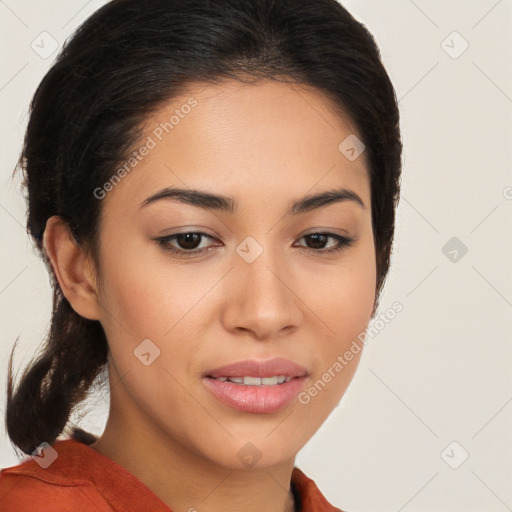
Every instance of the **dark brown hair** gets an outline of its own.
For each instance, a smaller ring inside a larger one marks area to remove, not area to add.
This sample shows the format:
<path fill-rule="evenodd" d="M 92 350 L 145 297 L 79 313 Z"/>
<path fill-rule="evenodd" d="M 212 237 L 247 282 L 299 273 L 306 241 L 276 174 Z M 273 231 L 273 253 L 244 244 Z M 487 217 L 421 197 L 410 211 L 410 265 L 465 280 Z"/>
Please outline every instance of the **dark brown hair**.
<path fill-rule="evenodd" d="M 67 426 L 71 412 L 85 398 L 86 393 L 107 362 L 108 345 L 101 323 L 78 316 L 63 295 L 40 242 L 48 219 L 58 214 L 67 224 L 78 245 L 89 251 L 99 265 L 97 240 L 102 203 L 92 192 L 106 182 L 137 144 L 145 119 L 161 105 L 186 91 L 187 85 L 200 82 L 215 84 L 226 79 L 243 81 L 282 80 L 315 88 L 346 114 L 366 147 L 371 186 L 372 215 L 377 271 L 375 312 L 380 292 L 388 273 L 400 184 L 402 143 L 400 136 L 398 107 L 395 92 L 382 63 L 379 50 L 371 34 L 335 0 L 113 0 L 98 10 L 74 32 L 37 88 L 31 103 L 29 121 L 19 162 L 28 194 L 27 228 L 47 266 L 53 286 L 53 312 L 48 337 L 37 358 L 25 370 L 13 394 L 12 362 L 14 347 L 10 357 L 7 388 L 6 429 L 13 445 L 30 455 L 43 440 L 51 445 Z M 91 442 L 86 432 L 76 431 L 75 435 Z"/>

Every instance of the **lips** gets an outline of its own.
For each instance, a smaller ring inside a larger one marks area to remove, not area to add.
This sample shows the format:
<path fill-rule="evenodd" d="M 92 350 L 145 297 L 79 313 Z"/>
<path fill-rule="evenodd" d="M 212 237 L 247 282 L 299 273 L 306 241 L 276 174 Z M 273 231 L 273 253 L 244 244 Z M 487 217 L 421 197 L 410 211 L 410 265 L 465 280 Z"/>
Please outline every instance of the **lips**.
<path fill-rule="evenodd" d="M 304 377 L 308 375 L 307 369 L 289 360 L 282 358 L 274 358 L 266 361 L 246 360 L 237 362 L 207 371 L 203 377 L 218 378 L 228 378 L 232 377 L 237 378 L 248 377 L 265 378 L 269 378 L 277 376 L 293 377 Z"/>
<path fill-rule="evenodd" d="M 306 377 L 296 377 L 287 382 L 271 386 L 253 385 L 246 385 L 204 377 L 203 383 L 207 390 L 217 399 L 224 404 L 245 413 L 275 413 L 294 403 L 305 384 Z"/>
<path fill-rule="evenodd" d="M 202 381 L 207 390 L 219 401 L 230 407 L 246 413 L 274 413 L 290 405 L 295 399 L 304 386 L 308 375 L 307 369 L 287 359 L 275 358 L 265 361 L 247 360 L 234 363 L 207 371 L 203 375 Z"/>

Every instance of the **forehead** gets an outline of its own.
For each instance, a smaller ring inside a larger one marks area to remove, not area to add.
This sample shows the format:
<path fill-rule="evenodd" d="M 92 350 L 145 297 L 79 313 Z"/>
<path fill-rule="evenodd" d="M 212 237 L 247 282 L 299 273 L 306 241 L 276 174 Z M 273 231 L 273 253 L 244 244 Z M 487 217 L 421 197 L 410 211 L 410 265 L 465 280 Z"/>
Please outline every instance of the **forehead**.
<path fill-rule="evenodd" d="M 206 189 L 243 199 L 244 195 L 263 193 L 268 201 L 270 191 L 275 191 L 281 196 L 302 195 L 317 185 L 322 188 L 345 186 L 353 188 L 369 202 L 369 182 L 365 152 L 354 160 L 348 159 L 339 147 L 348 138 L 357 136 L 349 118 L 340 114 L 341 109 L 319 91 L 295 84 L 266 81 L 250 84 L 230 80 L 215 85 L 198 83 L 192 84 L 185 93 L 162 105 L 146 119 L 142 137 L 135 148 L 122 180 L 107 195 L 107 199 L 115 204 L 140 203 L 159 188 L 174 186 Z"/>

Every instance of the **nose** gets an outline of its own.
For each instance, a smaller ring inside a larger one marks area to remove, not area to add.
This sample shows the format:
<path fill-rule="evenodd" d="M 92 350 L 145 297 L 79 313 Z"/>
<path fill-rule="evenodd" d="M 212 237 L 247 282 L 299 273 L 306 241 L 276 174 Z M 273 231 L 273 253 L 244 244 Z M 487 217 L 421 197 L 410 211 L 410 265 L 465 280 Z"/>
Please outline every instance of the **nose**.
<path fill-rule="evenodd" d="M 225 284 L 227 298 L 222 315 L 222 322 L 227 330 L 238 335 L 248 333 L 257 340 L 270 340 L 293 332 L 300 326 L 303 316 L 302 307 L 303 303 L 300 299 L 300 283 L 295 282 L 291 271 L 285 269 L 286 263 L 276 255 L 265 249 L 262 254 L 254 261 L 250 263 L 235 255 L 235 267 L 230 274 L 228 280 Z"/>

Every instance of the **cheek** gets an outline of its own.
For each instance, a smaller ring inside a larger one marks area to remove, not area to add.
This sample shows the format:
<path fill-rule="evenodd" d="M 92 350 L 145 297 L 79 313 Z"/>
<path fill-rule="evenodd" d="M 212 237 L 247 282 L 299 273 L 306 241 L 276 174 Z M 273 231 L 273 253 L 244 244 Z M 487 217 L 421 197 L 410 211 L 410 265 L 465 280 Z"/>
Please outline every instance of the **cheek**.
<path fill-rule="evenodd" d="M 314 277 L 305 281 L 301 291 L 307 304 L 311 309 L 325 324 L 325 328 L 322 332 L 333 340 L 345 341 L 355 335 L 359 334 L 360 330 L 365 328 L 370 320 L 375 298 L 376 275 L 375 254 L 372 240 L 368 237 L 364 237 L 355 246 L 351 248 L 333 265 L 316 265 Z"/>
<path fill-rule="evenodd" d="M 366 242 L 355 247 L 334 267 L 325 268 L 321 273 L 316 273 L 316 279 L 308 284 L 304 289 L 304 301 L 310 308 L 316 323 L 314 327 L 315 344 L 308 346 L 312 360 L 316 360 L 313 383 L 318 383 L 305 400 L 311 399 L 312 405 L 319 417 L 324 417 L 326 412 L 338 402 L 348 386 L 356 370 L 362 354 L 365 331 L 371 318 L 375 296 L 376 275 L 375 256 L 372 244 Z"/>
<path fill-rule="evenodd" d="M 174 325 L 181 317 L 185 316 L 193 303 L 197 300 L 196 296 L 204 291 L 197 281 L 191 280 L 183 266 L 173 266 L 166 257 L 155 252 L 155 248 L 146 242 L 129 244 L 119 247 L 112 238 L 110 243 L 103 246 L 103 284 L 101 298 L 105 313 L 104 322 L 117 332 L 128 334 L 136 339 L 149 337 L 161 338 L 172 329 Z"/>
<path fill-rule="evenodd" d="M 172 375 L 181 380 L 190 371 L 190 367 L 194 362 L 191 357 L 200 339 L 197 331 L 201 329 L 201 318 L 206 302 L 205 298 L 217 279 L 216 275 L 205 275 L 200 279 L 192 265 L 174 265 L 164 254 L 155 256 L 155 251 L 146 247 L 122 251 L 122 260 L 111 256 L 106 246 L 103 266 L 103 285 L 101 297 L 104 313 L 102 321 L 112 356 L 120 374 L 129 372 L 137 388 L 146 389 L 149 395 L 161 395 L 163 381 L 168 394 L 175 385 Z M 155 355 L 155 364 L 146 367 L 138 356 L 149 351 L 151 361 Z"/>
<path fill-rule="evenodd" d="M 152 417 L 157 414 L 162 403 L 171 403 L 188 411 L 191 405 L 180 384 L 184 382 L 183 375 L 187 373 L 190 365 L 190 352 L 194 350 L 194 340 L 186 337 L 192 332 L 185 330 L 192 305 L 207 291 L 206 287 L 193 290 L 187 277 L 169 267 L 165 273 L 155 263 L 147 265 L 150 257 L 141 251 L 134 258 L 124 257 L 122 261 L 105 261 L 102 299 L 104 314 L 102 321 L 116 370 L 122 378 L 126 389 L 135 401 Z"/>

